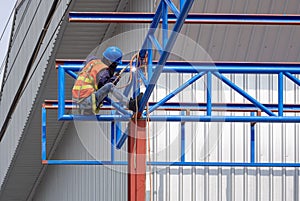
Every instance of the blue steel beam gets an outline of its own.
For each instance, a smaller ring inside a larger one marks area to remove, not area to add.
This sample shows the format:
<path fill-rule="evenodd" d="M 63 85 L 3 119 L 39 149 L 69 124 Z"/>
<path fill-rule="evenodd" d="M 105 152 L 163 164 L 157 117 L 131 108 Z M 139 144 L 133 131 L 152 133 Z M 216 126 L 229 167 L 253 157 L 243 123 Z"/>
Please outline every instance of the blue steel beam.
<path fill-rule="evenodd" d="M 156 48 L 161 56 L 162 52 L 163 54 L 163 50 L 157 39 L 156 39 L 154 35 L 150 34 L 148 37 L 149 39 Z"/>
<path fill-rule="evenodd" d="M 116 144 L 117 149 L 121 149 L 123 145 L 128 137 L 128 130 L 129 132 L 128 128 L 128 126 L 125 131 L 119 138 Z"/>
<path fill-rule="evenodd" d="M 259 108 L 266 113 L 271 116 L 277 116 L 262 104 L 252 97 L 247 93 L 243 90 L 233 83 L 227 78 L 221 74 L 216 72 L 213 74 L 225 83 L 230 87 L 236 91 L 245 98 L 251 102 Z"/>
<path fill-rule="evenodd" d="M 112 121 L 114 122 L 111 122 L 111 134 L 110 138 L 111 142 L 111 161 L 114 161 L 115 159 L 115 154 L 114 149 L 115 151 L 114 147 L 115 143 L 115 136 L 116 126 L 116 122 Z M 115 112 L 116 111 L 111 111 L 111 114 L 114 114 Z"/>
<path fill-rule="evenodd" d="M 66 70 L 66 73 L 69 74 L 72 78 L 77 79 L 78 76 L 74 71 L 70 70 Z"/>
<path fill-rule="evenodd" d="M 246 103 L 212 103 L 212 110 L 219 111 L 245 112 L 255 111 L 259 111 L 255 105 Z M 206 111 L 206 107 L 207 107 L 206 103 L 184 103 L 186 102 L 179 103 L 175 102 L 171 102 L 169 103 L 165 103 L 159 107 L 163 110 L 176 111 L 184 110 L 199 111 Z M 284 104 L 283 107 L 283 111 L 286 112 L 300 112 L 300 104 Z M 58 105 L 57 101 L 45 101 L 46 106 L 44 107 L 47 109 L 58 109 Z M 278 104 L 262 104 L 267 108 L 272 111 L 278 111 Z M 71 109 L 77 107 L 71 102 L 66 102 L 65 104 L 68 109 Z M 157 102 L 149 102 L 149 106 L 151 107 L 157 104 Z M 111 105 L 106 102 L 104 102 L 104 109 L 110 106 Z"/>
<path fill-rule="evenodd" d="M 149 49 L 148 44 L 149 46 L 149 42 L 148 37 L 152 35 L 153 36 L 162 16 L 162 11 L 163 3 L 165 2 L 161 1 L 157 8 L 156 13 L 152 16 L 151 20 L 151 24 L 145 40 L 144 41 L 141 49 L 139 53 L 139 56 L 142 58 L 144 58 L 146 54 L 147 49 Z"/>
<path fill-rule="evenodd" d="M 46 122 L 47 118 L 46 113 L 46 109 L 43 105 L 42 110 L 42 134 L 41 139 L 42 151 L 42 155 L 41 153 L 42 160 L 46 160 Z"/>
<path fill-rule="evenodd" d="M 171 9 L 174 14 L 175 14 L 176 18 L 178 18 L 180 14 L 179 10 L 177 8 L 171 0 L 164 0 L 165 3 L 166 1 L 166 3 L 170 9 Z"/>
<path fill-rule="evenodd" d="M 283 116 L 283 95 L 284 97 L 283 92 L 284 94 L 283 85 L 283 74 L 281 71 L 278 75 L 278 116 Z"/>
<path fill-rule="evenodd" d="M 181 157 L 181 162 L 184 162 L 185 160 L 185 143 L 186 145 L 185 140 L 186 142 L 185 138 L 186 140 L 185 135 L 185 122 L 181 122 L 181 155 L 180 159 Z M 181 115 L 184 115 L 188 112 L 183 111 L 181 111 Z"/>
<path fill-rule="evenodd" d="M 255 123 L 250 123 L 250 161 L 251 163 L 255 163 Z M 255 115 L 254 112 L 251 112 L 251 116 L 254 116 Z"/>
<path fill-rule="evenodd" d="M 257 117 L 257 116 L 253 117 L 249 116 L 196 116 L 192 116 L 170 115 L 150 115 L 150 121 L 154 121 L 175 122 L 258 122 L 281 123 L 300 123 L 300 117 L 286 116 L 261 116 Z M 132 117 L 128 115 L 97 115 L 93 116 L 93 115 L 89 116 L 77 115 L 64 115 L 58 120 L 63 120 L 70 121 L 74 120 L 87 121 L 109 121 L 107 122 L 116 121 L 129 121 Z M 147 115 L 143 115 L 139 118 L 143 119 L 147 119 Z"/>
<path fill-rule="evenodd" d="M 155 110 L 159 107 L 161 106 L 173 97 L 182 91 L 187 87 L 189 86 L 199 79 L 205 74 L 206 74 L 206 72 L 202 72 L 196 75 L 179 87 L 172 92 L 168 95 L 153 106 L 149 108 L 149 113 L 153 112 Z M 146 112 L 143 113 L 146 114 Z"/>
<path fill-rule="evenodd" d="M 247 25 L 251 24 L 256 25 L 300 25 L 300 15 L 294 14 L 229 14 L 225 13 L 221 14 L 213 13 L 191 13 L 186 17 L 185 23 L 190 24 L 242 24 Z M 156 20 L 158 25 L 160 21 L 160 16 L 153 13 L 123 12 L 122 13 L 116 12 L 69 12 L 69 22 L 86 23 L 150 23 Z M 168 14 L 168 23 L 176 23 L 177 19 L 176 14 Z M 154 28 L 158 26 L 152 26 L 149 28 Z"/>
<path fill-rule="evenodd" d="M 211 72 L 208 72 L 207 75 L 207 83 L 206 96 L 207 110 L 206 112 L 207 116 L 211 116 L 212 114 L 212 101 L 211 103 L 212 99 L 211 101 L 212 91 L 212 76 Z"/>
<path fill-rule="evenodd" d="M 159 77 L 168 58 L 177 38 L 178 34 L 178 33 L 181 29 L 194 1 L 195 0 L 190 0 L 185 3 L 183 8 L 174 26 L 167 43 L 160 58 L 151 78 L 148 86 L 146 89 L 145 93 L 142 98 L 140 103 L 138 113 L 140 113 L 141 114 L 145 107 L 153 91 Z M 142 47 L 142 50 L 147 49 Z M 146 45 L 147 44 L 147 40 L 145 40 Z"/>
<path fill-rule="evenodd" d="M 149 49 L 147 50 L 148 56 L 148 62 L 147 60 L 148 64 L 148 69 L 147 67 L 148 71 L 148 81 L 151 79 L 153 71 L 153 52 L 152 47 L 153 47 L 150 41 L 148 39 L 148 47 Z"/>
<path fill-rule="evenodd" d="M 300 74 L 300 62 L 272 63 L 274 62 L 243 62 L 245 63 L 237 62 L 199 62 L 193 61 L 185 62 L 173 61 L 169 61 L 164 65 L 162 72 L 167 73 L 198 73 L 202 71 L 207 71 L 223 73 L 249 74 L 276 74 L 281 72 L 285 73 L 296 74 Z M 59 66 L 66 70 L 79 71 L 83 67 L 82 62 L 78 61 L 79 62 L 73 61 L 59 61 L 62 62 Z M 117 67 L 116 71 L 121 71 L 124 67 L 128 65 L 128 61 L 123 61 L 123 64 Z M 153 71 L 155 71 L 157 65 L 157 61 L 153 61 Z M 125 71 L 126 73 L 129 69 Z"/>
<path fill-rule="evenodd" d="M 290 73 L 288 72 L 284 72 L 284 75 L 289 78 L 289 79 L 295 83 L 299 86 L 300 86 L 300 80 L 294 76 Z"/>
<path fill-rule="evenodd" d="M 65 114 L 59 118 L 59 120 L 64 121 L 71 121 L 75 120 L 86 121 L 96 121 L 94 120 L 101 121 L 109 121 L 107 122 L 116 121 L 129 121 L 131 119 L 131 115 L 69 115 Z"/>
<path fill-rule="evenodd" d="M 163 48 L 165 48 L 168 40 L 168 6 L 169 5 L 169 7 L 173 5 L 172 4 L 175 5 L 172 2 L 171 0 L 164 0 L 166 3 L 163 3 L 162 12 L 162 44 Z M 179 15 L 179 11 L 177 9 L 177 13 L 176 17 L 180 16 Z M 176 12 L 176 8 L 174 5 L 175 8 L 175 10 L 172 12 Z M 169 4 L 167 3 L 172 3 L 171 4 L 170 6 Z M 170 8 L 172 9 L 172 7 Z"/>
<path fill-rule="evenodd" d="M 53 165 L 127 165 L 127 161 L 105 161 L 87 160 L 47 160 L 42 164 Z"/>
<path fill-rule="evenodd" d="M 143 72 L 141 71 L 143 70 L 138 69 L 138 72 L 140 77 L 143 82 L 143 83 L 145 86 L 146 87 L 147 87 L 149 83 L 148 82 L 148 81 L 145 76 Z"/>
<path fill-rule="evenodd" d="M 181 11 L 186 0 L 180 0 L 180 9 Z"/>
<path fill-rule="evenodd" d="M 124 115 L 131 115 L 131 113 L 124 109 L 119 103 L 115 102 L 109 98 L 107 97 L 106 96 L 105 101 L 108 103 L 116 109 L 118 110 L 118 112 L 122 113 Z"/>
<path fill-rule="evenodd" d="M 194 116 L 196 115 L 192 116 L 172 115 L 174 116 L 168 115 L 151 115 L 150 117 L 150 121 L 173 122 L 246 122 L 244 123 L 249 122 L 257 123 L 255 122 L 268 123 L 299 123 L 300 121 L 300 117 L 286 116 L 253 116 L 255 117 L 249 116 Z M 146 120 L 146 116 L 143 115 L 142 118 Z"/>
<path fill-rule="evenodd" d="M 62 118 L 64 116 L 65 112 L 65 80 L 65 68 L 61 67 L 58 67 L 58 119 Z"/>
<path fill-rule="evenodd" d="M 156 166 L 225 166 L 230 167 L 232 166 L 237 167 L 300 167 L 300 163 L 254 163 L 244 162 L 246 163 L 240 162 L 147 162 L 147 165 Z"/>
<path fill-rule="evenodd" d="M 147 165 L 156 166 L 220 166 L 233 167 L 231 166 L 240 167 L 300 167 L 300 163 L 254 163 L 244 162 L 246 163 L 240 162 L 163 162 L 155 161 L 149 162 L 150 161 L 146 162 Z M 128 165 L 128 161 L 105 161 L 85 160 L 47 160 L 42 162 L 44 163 L 42 164 L 53 165 Z"/>

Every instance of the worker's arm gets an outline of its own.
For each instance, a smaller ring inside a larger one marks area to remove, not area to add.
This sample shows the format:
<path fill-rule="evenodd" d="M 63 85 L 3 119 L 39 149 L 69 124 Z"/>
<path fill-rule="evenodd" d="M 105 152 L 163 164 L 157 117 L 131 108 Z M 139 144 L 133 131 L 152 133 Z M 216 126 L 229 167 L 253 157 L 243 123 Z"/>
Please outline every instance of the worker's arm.
<path fill-rule="evenodd" d="M 112 76 L 109 80 L 109 82 L 114 83 L 112 84 L 117 85 L 118 81 L 119 83 L 120 77 L 117 75 Z"/>
<path fill-rule="evenodd" d="M 97 75 L 98 89 L 99 89 L 105 85 L 105 84 L 109 83 L 113 83 L 115 85 L 118 83 L 119 79 L 120 78 L 116 75 L 112 76 L 110 76 L 110 72 L 108 70 L 104 70 L 97 74 L 99 75 Z"/>
<path fill-rule="evenodd" d="M 97 76 L 98 89 L 99 89 L 105 85 L 107 83 L 108 83 L 111 77 L 108 70 L 104 70 L 100 72 L 99 72 Z"/>

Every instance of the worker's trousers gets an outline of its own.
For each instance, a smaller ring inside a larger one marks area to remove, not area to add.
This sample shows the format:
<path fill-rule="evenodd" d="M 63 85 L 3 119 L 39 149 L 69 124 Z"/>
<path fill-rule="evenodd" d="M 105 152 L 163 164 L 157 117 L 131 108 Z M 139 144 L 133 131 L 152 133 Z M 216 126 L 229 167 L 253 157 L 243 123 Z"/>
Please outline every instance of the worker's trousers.
<path fill-rule="evenodd" d="M 95 92 L 94 92 L 96 100 L 96 106 L 100 106 L 103 101 L 109 94 L 109 93 L 119 101 L 119 102 L 127 107 L 128 107 L 129 101 L 129 99 L 125 96 L 124 96 L 122 92 L 116 88 L 114 84 L 110 83 L 108 83 L 106 84 Z M 93 97 L 89 96 L 80 103 L 79 106 L 80 110 L 91 110 L 92 108 L 92 98 Z"/>
<path fill-rule="evenodd" d="M 128 107 L 129 99 L 121 93 L 121 91 L 116 88 L 114 84 L 110 83 L 108 83 L 106 84 L 98 90 L 95 93 L 97 106 L 101 104 L 103 102 L 104 98 L 108 96 L 109 92 L 114 97 L 121 103 L 127 107 Z"/>

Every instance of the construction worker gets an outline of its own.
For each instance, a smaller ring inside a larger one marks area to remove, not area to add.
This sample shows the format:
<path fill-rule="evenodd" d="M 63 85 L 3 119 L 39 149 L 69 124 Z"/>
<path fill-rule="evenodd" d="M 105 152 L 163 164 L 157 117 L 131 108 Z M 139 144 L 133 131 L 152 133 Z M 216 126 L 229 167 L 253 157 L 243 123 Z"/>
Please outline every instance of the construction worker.
<path fill-rule="evenodd" d="M 104 51 L 102 60 L 99 58 L 94 56 L 87 58 L 84 66 L 79 73 L 78 77 L 76 81 L 72 90 L 72 96 L 74 101 L 79 105 L 80 113 L 85 114 L 96 114 L 98 113 L 104 99 L 110 93 L 119 101 L 129 109 L 135 112 L 143 94 L 141 92 L 136 99 L 128 98 L 121 93 L 115 86 L 118 82 L 119 78 L 118 74 L 114 74 L 116 68 L 118 64 L 121 64 L 123 54 L 121 50 L 117 47 L 111 46 Z"/>

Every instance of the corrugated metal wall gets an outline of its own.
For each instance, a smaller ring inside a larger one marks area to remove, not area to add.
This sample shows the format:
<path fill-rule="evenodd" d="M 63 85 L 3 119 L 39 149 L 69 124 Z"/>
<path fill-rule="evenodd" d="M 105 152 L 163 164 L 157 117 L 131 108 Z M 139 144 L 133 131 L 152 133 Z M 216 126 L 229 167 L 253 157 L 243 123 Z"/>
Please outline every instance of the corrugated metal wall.
<path fill-rule="evenodd" d="M 232 168 L 210 167 L 175 167 L 162 169 L 153 167 L 153 185 L 151 190 L 149 183 L 149 176 L 147 176 L 147 194 L 153 192 L 153 200 L 157 201 L 170 200 L 186 201 L 191 200 L 195 201 L 243 200 L 249 201 L 260 200 L 276 200 L 280 201 L 299 200 L 299 168 Z M 184 27 L 181 33 L 193 39 L 207 51 L 212 60 L 261 61 L 299 61 L 300 45 L 299 28 L 288 26 L 267 27 L 261 26 L 190 25 Z M 127 200 L 127 189 L 126 174 L 111 170 L 107 167 L 83 166 L 49 166 L 33 200 Z M 245 123 L 186 123 L 186 161 L 207 161 L 246 162 L 250 161 L 250 125 Z M 299 162 L 299 124 L 256 124 L 256 162 Z M 295 0 L 278 0 L 206 1 L 196 1 L 192 11 L 199 12 L 261 13 L 299 13 L 299 2 Z M 150 129 L 152 137 L 151 152 L 152 160 L 173 161 L 178 161 L 180 157 L 180 123 L 150 123 Z M 254 97 L 264 103 L 277 103 L 277 77 L 270 75 L 225 75 Z M 91 155 L 84 147 L 76 134 L 77 131 L 71 123 L 52 159 L 91 159 Z M 192 76 L 169 74 L 162 75 L 155 90 L 152 100 L 156 100 L 167 94 Z M 196 102 L 205 102 L 205 82 L 200 81 L 187 89 L 172 101 Z M 213 98 L 214 102 L 234 102 L 239 103 L 247 101 L 219 81 L 214 80 L 215 92 Z M 142 1 L 134 0 L 129 2 L 128 11 L 153 11 L 158 1 Z M 299 103 L 299 89 L 286 79 L 285 84 L 285 103 Z M 91 136 L 89 140 L 96 141 L 96 145 L 103 143 L 97 134 L 97 130 L 92 129 L 85 132 Z M 119 26 L 117 31 L 121 33 L 133 29 L 146 27 L 143 25 Z M 109 151 L 106 144 L 96 150 L 109 157 Z M 130 47 L 129 40 L 117 41 L 123 44 L 123 48 Z M 188 46 L 183 46 L 182 51 L 191 51 Z M 135 41 L 142 37 L 133 36 Z M 110 133 L 109 127 L 104 133 Z M 196 54 L 195 59 L 201 60 L 202 55 L 199 59 Z"/>
<path fill-rule="evenodd" d="M 18 15 L 17 19 L 20 31 L 15 33 L 13 41 L 14 45 L 11 49 L 8 60 L 8 68 L 6 76 L 7 77 L 4 81 L 3 91 L 3 95 L 0 106 L 1 114 L 0 118 L 1 118 L 0 122 L 1 128 L 11 105 L 14 97 L 22 79 L 30 56 L 29 52 L 32 52 L 37 42 L 38 36 L 42 28 L 47 16 L 44 15 L 46 10 L 50 8 L 53 1 L 43 1 L 38 4 L 35 2 L 27 1 L 30 5 L 27 12 L 24 14 L 28 15 L 32 15 L 32 17 L 27 17 L 27 21 L 22 22 L 18 20 L 20 16 Z M 44 69 L 45 68 L 38 68 L 39 74 L 35 74 L 36 78 L 33 80 L 37 82 L 31 82 L 21 99 L 22 104 L 18 105 L 13 116 L 12 116 L 10 121 L 15 123 L 8 125 L 8 130 L 1 142 L 0 151 L 0 156 L 1 160 L 0 167 L 0 182 L 1 184 L 12 159 L 14 152 L 19 141 L 21 133 L 24 128 L 27 117 L 19 114 L 24 114 L 28 115 L 31 109 L 33 100 L 32 97 L 35 97 Z M 34 12 L 40 17 L 33 17 Z M 44 10 L 38 9 L 39 6 L 44 7 Z M 22 14 L 23 7 L 21 7 L 20 11 Z M 35 27 L 31 26 L 33 22 Z M 19 47 L 23 45 L 23 49 Z M 24 7 L 27 5 L 24 2 Z M 28 32 L 28 34 L 24 34 Z"/>
<path fill-rule="evenodd" d="M 127 182 L 127 174 L 123 173 L 125 168 L 120 167 L 123 171 L 117 171 L 109 167 L 99 166 L 48 166 L 46 173 L 36 192 L 36 194 L 33 200 L 41 201 L 40 200 L 46 201 L 55 200 L 71 200 L 75 201 L 90 200 L 124 200 L 127 194 L 126 190 Z M 75 128 L 74 124 L 70 124 L 67 131 L 64 135 L 55 153 L 52 157 L 52 159 L 68 159 L 91 160 L 96 160 L 89 152 L 91 149 L 87 149 L 82 143 L 82 139 L 77 135 L 78 129 Z M 107 146 L 107 142 L 104 141 L 99 130 L 95 130 L 95 128 L 91 128 L 84 131 L 88 137 L 95 145 L 102 156 L 110 157 L 109 151 L 111 150 Z M 105 159 L 98 155 L 97 159 Z"/>
<path fill-rule="evenodd" d="M 51 57 L 56 38 L 60 25 L 62 15 L 67 6 L 68 0 L 61 1 L 52 17 L 52 22 L 48 27 L 38 53 L 31 67 L 28 82 L 23 90 L 18 103 L 11 118 L 4 136 L 0 144 L 0 182 L 1 186 L 0 193 L 0 200 L 26 200 L 32 189 L 41 168 L 40 155 L 40 143 L 39 134 L 41 122 L 40 112 L 41 110 L 41 105 L 43 101 L 41 97 L 46 91 L 40 90 L 41 84 L 43 79 L 46 74 L 49 62 L 51 66 L 55 65 Z M 23 2 L 19 9 L 17 14 L 13 38 L 12 47 L 10 51 L 7 75 L 7 79 L 3 89 L 3 95 L 0 106 L 1 114 L 1 126 L 14 97 L 17 89 L 27 67 L 30 57 L 36 45 L 53 2 L 48 0 L 38 2 L 29 0 Z"/>

